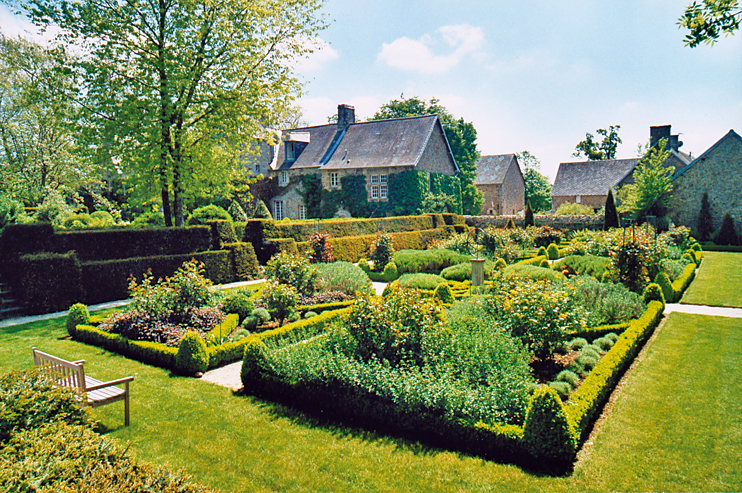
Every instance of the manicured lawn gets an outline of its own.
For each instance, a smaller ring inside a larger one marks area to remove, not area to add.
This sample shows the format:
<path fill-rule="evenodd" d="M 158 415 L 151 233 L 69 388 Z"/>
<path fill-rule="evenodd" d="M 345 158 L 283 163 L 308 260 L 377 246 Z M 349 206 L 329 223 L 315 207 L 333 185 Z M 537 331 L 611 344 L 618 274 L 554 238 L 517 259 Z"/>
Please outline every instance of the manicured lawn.
<path fill-rule="evenodd" d="M 699 304 L 715 306 L 742 307 L 742 253 L 720 252 L 704 252 L 703 259 L 696 278 L 684 295 L 681 302 L 691 304 Z"/>
<path fill-rule="evenodd" d="M 609 491 L 739 491 L 742 487 L 742 399 L 742 320 L 673 313 L 644 359 L 633 372 L 593 447 L 569 478 L 536 476 L 514 466 L 498 464 L 364 431 L 316 421 L 279 406 L 249 397 L 234 396 L 230 391 L 199 380 L 170 375 L 168 371 L 145 365 L 65 338 L 63 318 L 0 330 L 0 373 L 31 366 L 31 346 L 70 359 L 86 359 L 88 373 L 102 379 L 133 375 L 132 427 L 123 427 L 122 403 L 98 408 L 97 415 L 109 435 L 131 442 L 132 451 L 143 459 L 184 468 L 198 479 L 225 492 L 261 491 L 402 491 Z"/>

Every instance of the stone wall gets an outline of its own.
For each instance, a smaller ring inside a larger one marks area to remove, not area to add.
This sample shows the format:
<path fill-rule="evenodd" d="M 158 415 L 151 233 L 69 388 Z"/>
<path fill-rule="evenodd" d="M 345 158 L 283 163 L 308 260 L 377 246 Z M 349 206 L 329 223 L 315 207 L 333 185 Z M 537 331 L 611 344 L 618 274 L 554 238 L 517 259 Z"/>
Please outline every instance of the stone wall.
<path fill-rule="evenodd" d="M 424 171 L 431 173 L 437 173 L 449 175 L 456 175 L 456 170 L 453 163 L 455 163 L 446 143 L 445 135 L 440 124 L 436 124 L 425 148 L 416 167 L 417 170 Z"/>
<path fill-rule="evenodd" d="M 731 131 L 682 173 L 673 180 L 673 193 L 669 207 L 670 211 L 669 216 L 675 224 L 696 228 L 703 194 L 707 192 L 711 210 L 713 230 L 717 229 L 727 211 L 732 217 L 739 232 L 742 227 L 742 137 Z"/>
<path fill-rule="evenodd" d="M 547 226 L 567 232 L 585 229 L 602 229 L 604 221 L 603 215 L 587 216 L 566 216 L 544 215 L 534 215 L 534 221 L 536 226 Z M 524 225 L 524 216 L 465 216 L 466 224 L 471 227 L 484 228 L 491 226 L 502 228 L 506 226 L 508 219 L 512 218 L 516 225 L 520 227 Z"/>
<path fill-rule="evenodd" d="M 525 186 L 524 179 L 515 161 L 506 172 L 501 189 L 501 195 L 500 202 L 502 214 L 516 214 L 525 210 Z"/>
<path fill-rule="evenodd" d="M 577 203 L 589 206 L 596 210 L 604 207 L 607 196 L 607 195 L 584 195 L 578 196 L 574 195 L 568 196 L 552 196 L 552 210 L 556 211 L 561 204 L 566 203 Z"/>
<path fill-rule="evenodd" d="M 484 215 L 498 215 L 501 213 L 500 204 L 500 185 L 494 184 L 476 184 L 477 188 L 482 192 L 484 201 L 483 200 L 482 213 Z"/>

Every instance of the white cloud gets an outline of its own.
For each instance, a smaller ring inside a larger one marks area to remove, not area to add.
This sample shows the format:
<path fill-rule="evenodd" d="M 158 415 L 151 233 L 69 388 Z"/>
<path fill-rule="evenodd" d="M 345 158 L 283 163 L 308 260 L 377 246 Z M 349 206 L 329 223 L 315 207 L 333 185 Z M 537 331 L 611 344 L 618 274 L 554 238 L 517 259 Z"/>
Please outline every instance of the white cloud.
<path fill-rule="evenodd" d="M 339 52 L 330 46 L 327 42 L 320 38 L 315 38 L 306 41 L 306 45 L 311 46 L 314 51 L 296 60 L 294 66 L 299 72 L 304 74 L 321 70 L 328 63 L 339 58 L 340 56 Z"/>
<path fill-rule="evenodd" d="M 482 48 L 485 41 L 484 34 L 481 28 L 468 25 L 456 25 L 454 26 L 444 26 L 438 29 L 435 36 L 425 35 L 416 40 L 405 37 L 400 38 L 389 44 L 384 43 L 377 59 L 389 66 L 404 70 L 420 72 L 426 74 L 441 74 L 448 71 L 460 63 L 469 55 L 478 53 Z M 435 54 L 433 50 L 441 41 L 454 52 L 444 55 Z"/>

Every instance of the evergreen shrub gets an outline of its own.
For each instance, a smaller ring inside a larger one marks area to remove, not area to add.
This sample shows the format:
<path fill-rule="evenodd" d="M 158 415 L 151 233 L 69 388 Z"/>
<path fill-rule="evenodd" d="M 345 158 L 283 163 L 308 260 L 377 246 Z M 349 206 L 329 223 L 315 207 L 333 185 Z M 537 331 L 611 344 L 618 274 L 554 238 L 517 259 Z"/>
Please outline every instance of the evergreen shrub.
<path fill-rule="evenodd" d="M 651 301 L 660 301 L 664 306 L 665 300 L 662 289 L 657 283 L 651 283 L 647 285 L 642 294 L 642 298 L 645 303 L 649 303 Z"/>
<path fill-rule="evenodd" d="M 230 223 L 234 222 L 228 212 L 221 207 L 211 204 L 196 209 L 192 212 L 187 221 L 188 224 L 192 226 L 199 225 L 206 225 L 209 221 L 216 220 L 222 220 Z"/>
<path fill-rule="evenodd" d="M 572 463 L 576 454 L 577 442 L 576 438 L 558 395 L 554 390 L 546 386 L 540 386 L 534 393 L 529 403 L 524 424 L 523 439 L 528 450 L 535 459 L 544 461 L 562 467 Z"/>
<path fill-rule="evenodd" d="M 90 321 L 90 316 L 86 305 L 80 303 L 76 303 L 69 308 L 66 324 L 67 332 L 74 339 L 77 325 L 88 325 Z"/>
<path fill-rule="evenodd" d="M 434 291 L 433 296 L 438 298 L 442 303 L 447 304 L 452 304 L 455 300 L 455 299 L 451 290 L 447 283 L 444 282 L 437 285 Z"/>
<path fill-rule="evenodd" d="M 204 372 L 208 369 L 209 363 L 209 358 L 207 354 L 205 343 L 198 333 L 190 331 L 186 333 L 181 340 L 178 348 L 175 360 L 176 371 L 184 375 L 193 375 L 199 372 Z"/>
<path fill-rule="evenodd" d="M 428 290 L 431 291 L 435 290 L 440 283 L 445 283 L 446 281 L 443 277 L 433 274 L 417 273 L 415 274 L 403 274 L 398 280 L 399 286 L 403 288 Z"/>
<path fill-rule="evenodd" d="M 552 243 L 547 247 L 547 251 L 548 259 L 551 260 L 556 260 L 560 258 L 559 250 L 557 245 L 553 243 Z"/>
<path fill-rule="evenodd" d="M 675 295 L 674 291 L 672 287 L 672 283 L 668 275 L 665 272 L 661 271 L 655 276 L 654 282 L 659 285 L 662 291 L 665 302 L 671 303 L 675 301 Z"/>

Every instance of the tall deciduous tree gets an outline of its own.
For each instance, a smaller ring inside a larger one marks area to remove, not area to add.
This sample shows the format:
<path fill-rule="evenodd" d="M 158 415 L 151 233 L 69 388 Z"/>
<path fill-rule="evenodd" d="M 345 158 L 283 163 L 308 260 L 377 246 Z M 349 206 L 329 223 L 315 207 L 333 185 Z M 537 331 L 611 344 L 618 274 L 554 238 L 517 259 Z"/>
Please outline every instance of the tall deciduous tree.
<path fill-rule="evenodd" d="M 523 175 L 525 186 L 525 202 L 530 203 L 534 213 L 552 210 L 551 198 L 551 192 L 552 186 L 547 177 L 539 172 L 540 166 L 540 161 L 528 151 L 523 151 L 516 154 L 518 161 L 524 168 Z"/>
<path fill-rule="evenodd" d="M 610 160 L 615 159 L 617 148 L 622 141 L 618 135 L 620 129 L 620 125 L 611 126 L 607 129 L 597 129 L 597 134 L 603 136 L 602 141 L 598 142 L 594 140 L 595 136 L 590 133 L 586 133 L 586 139 L 578 143 L 575 149 L 574 157 L 580 157 L 583 155 L 590 160 Z"/>
<path fill-rule="evenodd" d="M 316 15 L 322 0 L 160 0 L 156 1 L 134 0 L 30 0 L 20 4 L 31 20 L 42 27 L 57 25 L 62 29 L 56 40 L 74 46 L 82 55 L 79 62 L 70 67 L 78 72 L 83 82 L 79 101 L 87 111 L 85 124 L 90 148 L 102 155 L 102 159 L 119 161 L 127 176 L 144 188 L 159 190 L 167 225 L 183 225 L 184 197 L 198 188 L 214 189 L 224 186 L 240 172 L 240 157 L 246 143 L 267 135 L 264 129 L 276 125 L 301 88 L 289 67 L 292 60 L 311 51 L 313 38 L 325 23 Z"/>
<path fill-rule="evenodd" d="M 713 44 L 722 34 L 727 35 L 732 34 L 739 29 L 742 18 L 742 11 L 737 0 L 704 0 L 700 3 L 695 1 L 686 7 L 684 14 L 678 19 L 678 25 L 682 28 L 687 28 L 689 32 L 685 39 L 685 44 L 693 48 L 702 43 Z"/>
<path fill-rule="evenodd" d="M 407 98 L 402 95 L 397 99 L 385 104 L 369 119 L 376 120 L 437 114 L 439 117 L 453 154 L 460 171 L 458 176 L 461 184 L 462 206 L 464 214 L 476 215 L 480 213 L 483 203 L 483 193 L 473 184 L 476 177 L 476 166 L 480 156 L 476 143 L 477 133 L 472 123 L 466 122 L 461 118 L 457 119 L 450 114 L 446 108 L 438 104 L 440 100 L 433 98 L 428 102 L 415 97 Z"/>
<path fill-rule="evenodd" d="M 640 161 L 633 172 L 634 183 L 622 186 L 618 191 L 622 209 L 632 213 L 636 219 L 642 219 L 647 215 L 664 216 L 672 192 L 672 183 L 673 167 L 663 165 L 671 152 L 666 148 L 666 139 L 662 138 Z"/>
<path fill-rule="evenodd" d="M 69 92 L 74 85 L 74 79 L 72 75 L 59 69 L 60 63 L 66 59 L 66 52 L 60 47 L 48 49 L 20 38 L 12 39 L 0 35 L 0 189 L 29 205 L 35 205 L 43 199 L 48 189 L 55 189 L 63 185 L 76 186 L 85 179 L 86 166 L 84 161 L 75 155 L 75 142 L 71 125 L 75 119 L 75 108 Z"/>

